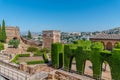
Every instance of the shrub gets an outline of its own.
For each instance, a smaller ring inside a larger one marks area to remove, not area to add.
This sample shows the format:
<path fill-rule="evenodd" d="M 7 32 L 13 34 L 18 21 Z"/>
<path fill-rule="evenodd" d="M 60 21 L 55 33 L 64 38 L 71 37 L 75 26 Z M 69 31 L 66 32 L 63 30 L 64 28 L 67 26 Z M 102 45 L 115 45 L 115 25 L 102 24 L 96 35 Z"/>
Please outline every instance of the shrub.
<path fill-rule="evenodd" d="M 8 44 L 8 45 L 12 45 L 13 48 L 17 48 L 20 42 L 18 41 L 20 40 L 15 39 L 11 39 Z"/>
<path fill-rule="evenodd" d="M 46 64 L 47 62 L 48 64 L 48 58 L 46 54 L 47 53 L 43 53 L 43 58 Z"/>
<path fill-rule="evenodd" d="M 34 53 L 34 56 L 42 56 L 43 54 L 44 53 L 38 54 L 39 53 Z"/>
<path fill-rule="evenodd" d="M 31 55 L 29 54 L 19 54 L 19 57 L 29 57 Z"/>
<path fill-rule="evenodd" d="M 29 48 L 28 46 L 27 52 L 34 52 L 38 50 L 38 48 L 31 46 Z"/>
<path fill-rule="evenodd" d="M 50 49 L 44 48 L 39 51 L 43 52 L 48 53 L 51 51 L 49 50 Z"/>
<path fill-rule="evenodd" d="M 38 50 L 35 52 L 34 51 L 34 56 L 42 56 L 44 54 Z"/>
<path fill-rule="evenodd" d="M 0 51 L 4 49 L 4 44 L 0 43 Z"/>
<path fill-rule="evenodd" d="M 119 41 L 116 45 L 115 43 L 115 48 L 120 49 L 120 43 Z"/>
<path fill-rule="evenodd" d="M 45 62 L 41 60 L 37 60 L 39 61 L 30 61 L 26 63 L 30 65 L 33 64 L 40 64 Z"/>

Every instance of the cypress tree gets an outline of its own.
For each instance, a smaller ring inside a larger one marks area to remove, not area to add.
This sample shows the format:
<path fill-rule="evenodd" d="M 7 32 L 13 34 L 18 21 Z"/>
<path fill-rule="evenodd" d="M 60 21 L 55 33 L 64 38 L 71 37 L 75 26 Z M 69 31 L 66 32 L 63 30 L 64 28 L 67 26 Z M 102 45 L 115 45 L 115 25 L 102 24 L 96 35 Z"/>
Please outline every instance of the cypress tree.
<path fill-rule="evenodd" d="M 0 26 L 0 43 L 2 39 L 2 35 L 1 24 Z"/>
<path fill-rule="evenodd" d="M 30 30 L 28 32 L 28 39 L 32 39 L 32 36 Z"/>
<path fill-rule="evenodd" d="M 5 25 L 5 21 L 3 19 L 2 24 L 2 42 L 5 42 L 6 40 L 6 36 Z"/>

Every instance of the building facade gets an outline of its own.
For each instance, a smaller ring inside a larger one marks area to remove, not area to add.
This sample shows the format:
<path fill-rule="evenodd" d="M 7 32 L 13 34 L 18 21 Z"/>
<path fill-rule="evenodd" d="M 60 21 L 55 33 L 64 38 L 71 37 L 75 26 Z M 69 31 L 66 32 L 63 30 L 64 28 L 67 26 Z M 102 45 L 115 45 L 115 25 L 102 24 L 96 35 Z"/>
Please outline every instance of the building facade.
<path fill-rule="evenodd" d="M 61 34 L 60 36 L 60 31 L 54 30 L 45 30 L 47 31 L 43 31 L 43 48 L 46 48 L 51 49 L 51 44 L 53 43 L 60 42 L 60 38 Z"/>
<path fill-rule="evenodd" d="M 90 37 L 90 40 L 93 42 L 102 42 L 104 46 L 104 48 L 108 50 L 112 50 L 119 41 L 120 43 L 120 35 L 118 34 L 107 34 L 99 33 L 101 34 L 94 35 Z"/>
<path fill-rule="evenodd" d="M 7 35 L 6 42 L 7 42 L 12 39 L 16 39 L 20 40 L 20 31 L 18 27 L 6 27 L 6 37 Z"/>

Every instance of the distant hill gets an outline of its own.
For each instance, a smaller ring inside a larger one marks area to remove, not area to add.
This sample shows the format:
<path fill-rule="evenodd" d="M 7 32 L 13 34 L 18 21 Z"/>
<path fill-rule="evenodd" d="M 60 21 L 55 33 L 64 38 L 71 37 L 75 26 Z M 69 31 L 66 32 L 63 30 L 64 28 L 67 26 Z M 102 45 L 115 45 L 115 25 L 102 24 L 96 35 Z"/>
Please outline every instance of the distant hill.
<path fill-rule="evenodd" d="M 110 29 L 102 31 L 103 33 L 112 34 L 120 34 L 120 27 L 118 27 L 116 28 Z"/>

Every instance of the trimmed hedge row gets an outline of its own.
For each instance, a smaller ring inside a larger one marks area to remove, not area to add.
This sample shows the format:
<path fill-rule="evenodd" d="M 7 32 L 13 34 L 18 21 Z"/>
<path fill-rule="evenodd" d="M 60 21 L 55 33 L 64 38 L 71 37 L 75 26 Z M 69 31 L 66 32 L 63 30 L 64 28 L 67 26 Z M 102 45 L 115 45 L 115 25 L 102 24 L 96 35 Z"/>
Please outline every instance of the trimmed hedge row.
<path fill-rule="evenodd" d="M 63 67 L 64 67 L 65 70 L 69 71 L 71 70 L 71 66 L 72 60 L 75 56 L 76 64 L 76 68 L 78 73 L 80 74 L 84 74 L 85 64 L 86 60 L 90 60 L 92 62 L 93 76 L 96 79 L 101 79 L 102 69 L 102 65 L 105 60 L 109 65 L 111 70 L 112 79 L 116 80 L 120 80 L 120 43 L 116 44 L 115 47 L 112 52 L 108 51 L 109 50 L 104 50 L 104 47 L 102 43 L 100 42 L 95 42 L 91 43 L 90 41 L 86 41 L 80 40 L 75 42 L 73 43 L 75 44 L 68 44 L 63 46 L 65 47 L 62 47 L 63 45 L 59 43 L 60 44 L 56 43 L 52 44 L 52 48 L 51 52 L 52 58 L 52 64 L 55 68 L 59 68 L 60 67 L 59 62 L 63 60 L 64 66 L 60 66 Z M 64 56 L 63 55 L 61 59 L 59 53 L 62 52 L 62 54 L 64 49 Z"/>
<path fill-rule="evenodd" d="M 71 63 L 73 59 L 73 58 L 75 55 L 75 49 L 78 47 L 76 45 L 72 44 L 66 44 L 68 45 L 64 45 L 64 69 L 67 71 L 69 71 L 71 67 Z"/>
<path fill-rule="evenodd" d="M 52 60 L 52 63 L 53 67 L 58 68 L 59 68 L 63 66 L 63 51 L 64 47 L 63 44 L 59 43 L 54 43 L 53 45 L 52 43 L 51 54 L 52 59 L 51 57 Z M 59 56 L 60 54 L 60 58 Z M 62 59 L 61 60 L 61 58 L 62 58 Z"/>
<path fill-rule="evenodd" d="M 19 57 L 29 57 L 31 55 L 29 54 L 16 54 L 16 56 L 10 61 L 17 64 L 19 64 L 19 62 L 17 62 L 17 61 Z"/>
<path fill-rule="evenodd" d="M 30 61 L 26 63 L 29 65 L 36 64 L 40 64 L 45 62 L 43 60 L 39 60 L 37 61 Z"/>
<path fill-rule="evenodd" d="M 19 57 L 30 57 L 30 54 L 19 54 Z"/>
<path fill-rule="evenodd" d="M 42 56 L 43 54 L 44 53 L 38 54 L 40 53 L 34 53 L 34 56 Z"/>
<path fill-rule="evenodd" d="M 38 50 L 38 48 L 31 46 L 29 48 L 28 46 L 27 52 L 34 52 Z"/>
<path fill-rule="evenodd" d="M 29 64 L 35 64 L 44 63 L 48 63 L 48 59 L 45 53 L 40 54 L 36 53 L 38 54 L 34 54 L 34 56 L 41 56 L 42 54 L 44 61 L 39 60 L 37 61 L 30 61 L 26 63 Z M 29 54 L 18 54 L 10 61 L 15 63 L 18 64 L 20 63 L 16 61 L 19 59 L 17 58 L 22 57 L 29 57 L 31 55 Z"/>
<path fill-rule="evenodd" d="M 96 79 L 101 79 L 102 67 L 101 69 L 103 61 L 101 55 L 100 54 L 103 50 L 104 48 L 102 43 L 100 42 L 96 42 L 92 44 L 91 47 L 90 61 L 92 62 L 93 72 L 93 77 Z"/>
<path fill-rule="evenodd" d="M 45 63 L 48 63 L 48 58 L 46 54 L 47 53 L 43 53 L 43 58 Z"/>
<path fill-rule="evenodd" d="M 18 64 L 17 59 L 19 58 L 19 54 L 18 54 L 10 61 L 15 63 Z"/>

